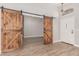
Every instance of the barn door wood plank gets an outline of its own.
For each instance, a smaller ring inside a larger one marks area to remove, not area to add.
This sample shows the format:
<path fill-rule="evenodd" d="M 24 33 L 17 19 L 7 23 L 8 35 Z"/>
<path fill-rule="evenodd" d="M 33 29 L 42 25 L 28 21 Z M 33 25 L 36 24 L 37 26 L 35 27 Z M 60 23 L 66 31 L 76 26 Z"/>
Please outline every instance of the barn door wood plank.
<path fill-rule="evenodd" d="M 52 42 L 52 18 L 47 16 L 44 16 L 44 44 L 51 44 Z"/>

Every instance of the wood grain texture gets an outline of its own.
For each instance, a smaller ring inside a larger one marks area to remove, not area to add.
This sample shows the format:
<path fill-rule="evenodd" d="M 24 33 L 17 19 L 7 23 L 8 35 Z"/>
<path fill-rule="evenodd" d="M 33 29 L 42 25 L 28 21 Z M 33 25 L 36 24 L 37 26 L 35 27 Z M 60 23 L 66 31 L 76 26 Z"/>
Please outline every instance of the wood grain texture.
<path fill-rule="evenodd" d="M 52 18 L 47 16 L 44 16 L 44 44 L 48 44 L 52 43 L 52 28 L 53 30 L 52 25 Z"/>
<path fill-rule="evenodd" d="M 65 42 L 60 42 L 52 44 L 44 45 L 43 42 L 43 38 L 25 38 L 24 41 L 23 48 L 18 49 L 12 52 L 0 54 L 3 56 L 79 56 L 79 48 L 69 44 L 63 43 Z"/>
<path fill-rule="evenodd" d="M 3 9 L 2 14 L 2 35 L 1 33 L 2 39 L 2 43 L 1 41 L 2 45 L 2 52 L 6 52 L 14 50 L 18 48 L 20 48 L 20 47 L 22 43 L 21 40 L 22 42 L 22 36 L 23 38 L 22 31 L 23 27 L 22 24 L 23 18 L 22 20 L 22 15 L 20 11 L 15 11 L 11 10 Z"/>

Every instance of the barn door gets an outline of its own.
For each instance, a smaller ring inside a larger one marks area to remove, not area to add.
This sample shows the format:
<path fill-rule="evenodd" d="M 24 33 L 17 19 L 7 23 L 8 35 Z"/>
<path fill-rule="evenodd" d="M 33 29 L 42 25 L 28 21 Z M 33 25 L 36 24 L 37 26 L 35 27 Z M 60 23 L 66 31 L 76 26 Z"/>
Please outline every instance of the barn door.
<path fill-rule="evenodd" d="M 52 43 L 52 18 L 47 16 L 44 16 L 44 44 L 48 44 Z"/>
<path fill-rule="evenodd" d="M 22 45 L 23 31 L 23 25 L 22 27 L 23 23 L 23 17 L 20 11 L 16 11 L 9 9 L 3 9 L 2 12 L 2 52 L 6 52 L 15 50 L 16 49 L 21 47 Z"/>

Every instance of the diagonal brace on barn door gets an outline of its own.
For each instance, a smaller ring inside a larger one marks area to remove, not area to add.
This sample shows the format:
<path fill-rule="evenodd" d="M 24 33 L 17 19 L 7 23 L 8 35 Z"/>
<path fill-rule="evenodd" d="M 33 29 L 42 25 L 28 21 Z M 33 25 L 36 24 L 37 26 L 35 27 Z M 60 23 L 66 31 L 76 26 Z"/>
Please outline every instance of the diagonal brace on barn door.
<path fill-rule="evenodd" d="M 22 33 L 20 32 L 17 34 L 16 35 L 12 41 L 6 46 L 8 48 L 12 43 L 13 42 L 14 42 L 19 35 L 20 34 Z"/>

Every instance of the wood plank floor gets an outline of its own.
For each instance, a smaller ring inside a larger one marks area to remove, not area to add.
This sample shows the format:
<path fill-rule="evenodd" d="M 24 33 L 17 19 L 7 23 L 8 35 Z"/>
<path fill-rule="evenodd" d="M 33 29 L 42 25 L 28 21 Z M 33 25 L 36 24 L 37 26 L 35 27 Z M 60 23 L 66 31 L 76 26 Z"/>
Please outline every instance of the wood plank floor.
<path fill-rule="evenodd" d="M 72 45 L 67 44 L 63 42 L 56 43 L 52 44 L 46 45 L 43 44 L 43 38 L 31 38 L 29 39 L 24 39 L 24 44 L 23 48 L 21 48 L 12 52 L 6 53 L 1 54 L 1 56 L 79 56 L 79 48 Z"/>

